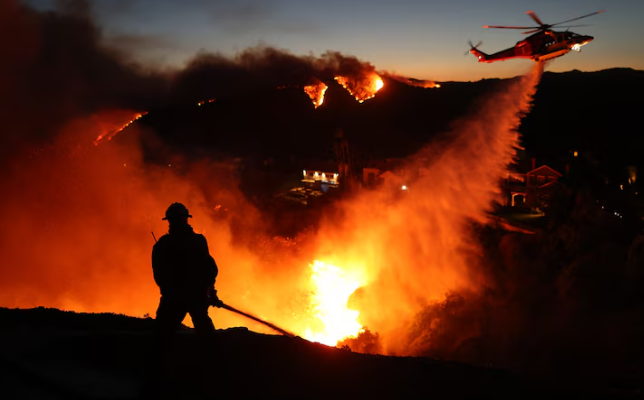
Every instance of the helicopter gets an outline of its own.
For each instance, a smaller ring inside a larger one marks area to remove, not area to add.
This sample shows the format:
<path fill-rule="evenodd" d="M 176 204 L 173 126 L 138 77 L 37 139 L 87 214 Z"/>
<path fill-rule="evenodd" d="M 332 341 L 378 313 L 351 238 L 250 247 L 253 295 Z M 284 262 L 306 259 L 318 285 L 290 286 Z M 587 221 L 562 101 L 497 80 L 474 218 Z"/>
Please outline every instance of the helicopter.
<path fill-rule="evenodd" d="M 594 39 L 592 36 L 582 35 L 568 31 L 555 31 L 551 29 L 555 26 L 599 14 L 606 10 L 601 10 L 596 12 L 568 20 L 553 24 L 544 24 L 538 16 L 532 11 L 525 12 L 540 26 L 483 26 L 483 28 L 508 29 L 530 29 L 522 34 L 535 33 L 521 41 L 517 42 L 515 46 L 489 55 L 477 49 L 483 43 L 481 42 L 474 46 L 471 42 L 468 42 L 471 48 L 466 54 L 470 53 L 476 56 L 479 62 L 489 63 L 517 58 L 522 58 L 531 59 L 537 62 L 553 59 L 564 55 L 573 50 L 580 52 L 582 47 Z M 589 25 L 571 25 L 569 26 L 560 26 L 559 28 L 569 28 Z"/>

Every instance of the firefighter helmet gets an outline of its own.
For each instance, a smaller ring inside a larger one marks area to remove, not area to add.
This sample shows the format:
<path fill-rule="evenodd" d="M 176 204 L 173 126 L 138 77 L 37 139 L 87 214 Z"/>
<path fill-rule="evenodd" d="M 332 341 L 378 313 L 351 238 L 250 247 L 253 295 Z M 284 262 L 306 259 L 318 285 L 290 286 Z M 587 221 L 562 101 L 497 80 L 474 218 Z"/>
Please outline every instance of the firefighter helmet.
<path fill-rule="evenodd" d="M 192 215 L 190 215 L 188 210 L 184 204 L 176 202 L 169 206 L 165 213 L 165 217 L 161 220 L 172 220 L 180 218 L 192 218 Z"/>

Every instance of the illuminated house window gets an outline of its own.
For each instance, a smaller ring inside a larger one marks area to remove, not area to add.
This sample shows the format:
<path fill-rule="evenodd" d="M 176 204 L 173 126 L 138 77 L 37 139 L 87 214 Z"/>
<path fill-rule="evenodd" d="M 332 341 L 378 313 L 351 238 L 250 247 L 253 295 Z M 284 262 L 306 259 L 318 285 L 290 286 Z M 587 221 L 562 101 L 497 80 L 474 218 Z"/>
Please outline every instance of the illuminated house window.
<path fill-rule="evenodd" d="M 339 173 L 308 170 L 304 170 L 303 173 L 304 177 L 301 181 L 310 183 L 321 182 L 328 183 L 334 185 L 338 185 Z"/>

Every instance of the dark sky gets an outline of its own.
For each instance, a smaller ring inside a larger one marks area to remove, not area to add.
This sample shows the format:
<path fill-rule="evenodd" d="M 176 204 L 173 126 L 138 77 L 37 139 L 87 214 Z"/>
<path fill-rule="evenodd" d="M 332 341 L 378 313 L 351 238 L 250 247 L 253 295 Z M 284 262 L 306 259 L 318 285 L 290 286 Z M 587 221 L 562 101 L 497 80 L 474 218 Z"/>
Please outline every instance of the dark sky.
<path fill-rule="evenodd" d="M 514 60 L 490 64 L 478 64 L 472 55 L 463 56 L 468 49 L 467 40 L 482 41 L 481 51 L 492 53 L 511 46 L 525 37 L 520 31 L 483 29 L 481 25 L 535 25 L 525 12 L 532 9 L 545 23 L 554 23 L 604 9 L 605 13 L 575 23 L 592 25 L 570 29 L 576 33 L 593 35 L 596 39 L 579 53 L 574 52 L 557 60 L 547 68 L 552 71 L 565 71 L 575 69 L 590 71 L 614 67 L 644 68 L 644 48 L 641 42 L 644 38 L 644 0 L 450 0 L 343 0 L 308 1 L 304 0 L 91 0 L 94 14 L 109 41 L 129 50 L 138 60 L 160 66 L 180 66 L 198 51 L 207 51 L 233 55 L 239 50 L 258 45 L 269 45 L 298 54 L 320 54 L 328 50 L 336 50 L 370 62 L 379 69 L 423 79 L 448 80 L 477 80 L 482 78 L 515 76 L 526 71 L 533 62 L 526 60 Z M 52 8 L 57 0 L 23 0 L 40 9 Z"/>

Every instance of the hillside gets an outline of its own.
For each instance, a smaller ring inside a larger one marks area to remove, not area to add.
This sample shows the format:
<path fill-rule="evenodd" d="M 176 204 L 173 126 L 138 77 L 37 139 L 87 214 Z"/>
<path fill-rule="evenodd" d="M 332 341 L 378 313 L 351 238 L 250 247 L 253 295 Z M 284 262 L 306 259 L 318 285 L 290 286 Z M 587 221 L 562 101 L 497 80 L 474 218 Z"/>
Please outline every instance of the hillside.
<path fill-rule="evenodd" d="M 457 398 L 480 396 L 534 398 L 559 394 L 577 395 L 609 393 L 589 385 L 584 389 L 551 385 L 523 380 L 507 372 L 421 358 L 383 356 L 359 354 L 308 342 L 303 339 L 253 333 L 243 328 L 219 330 L 212 338 L 201 342 L 190 329 L 177 334 L 168 368 L 170 379 L 163 380 L 164 385 L 174 385 L 180 394 L 169 398 L 208 398 L 260 396 L 266 398 L 376 398 L 442 397 Z M 42 308 L 23 310 L 1 308 L 0 313 L 0 334 L 2 338 L 2 388 L 11 396 L 2 398 L 39 399 L 131 399 L 140 397 L 148 363 L 153 360 L 150 331 L 152 321 L 111 314 L 82 314 Z"/>
<path fill-rule="evenodd" d="M 165 107 L 154 110 L 142 121 L 142 125 L 151 128 L 169 144 L 185 148 L 197 146 L 219 152 L 245 156 L 298 157 L 326 157 L 332 152 L 333 133 L 341 128 L 353 145 L 380 157 L 398 157 L 412 153 L 437 134 L 448 130 L 451 123 L 473 111 L 493 90 L 501 90 L 509 80 L 491 79 L 474 82 L 444 82 L 439 89 L 426 89 L 411 86 L 383 77 L 385 84 L 375 97 L 362 103 L 356 102 L 348 92 L 334 82 L 329 82 L 323 105 L 315 110 L 307 95 L 299 88 L 245 90 L 199 107 L 192 105 Z M 638 95 L 644 88 L 644 72 L 628 69 L 611 69 L 595 72 L 545 73 L 539 87 L 532 112 L 525 118 L 520 129 L 523 135 L 526 151 L 536 158 L 552 160 L 573 149 L 596 153 L 595 157 L 608 160 L 616 158 L 621 162 L 637 162 L 642 146 L 637 110 L 644 106 L 644 98 Z"/>

